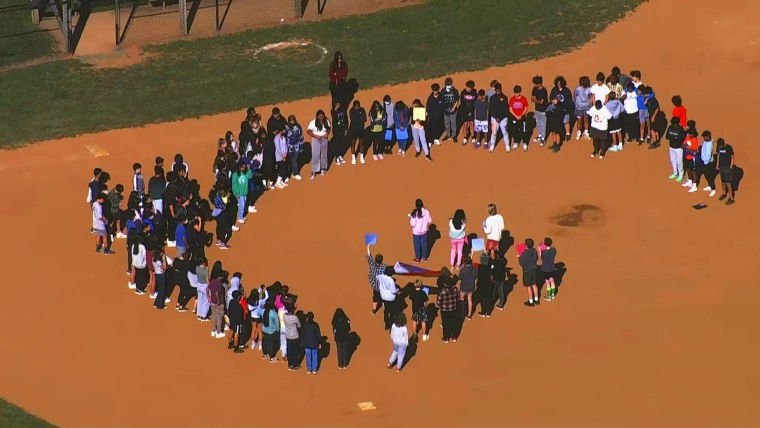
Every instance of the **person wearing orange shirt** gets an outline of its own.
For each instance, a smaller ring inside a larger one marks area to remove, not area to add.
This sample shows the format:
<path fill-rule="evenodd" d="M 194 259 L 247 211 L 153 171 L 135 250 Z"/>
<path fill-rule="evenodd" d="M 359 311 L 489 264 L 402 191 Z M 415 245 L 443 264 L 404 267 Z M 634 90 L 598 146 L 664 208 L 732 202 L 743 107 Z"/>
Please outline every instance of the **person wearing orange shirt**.
<path fill-rule="evenodd" d="M 511 117 L 512 132 L 509 133 L 514 137 L 514 142 L 511 149 L 516 150 L 518 147 L 518 143 L 525 132 L 525 117 L 528 107 L 528 101 L 526 97 L 521 94 L 522 88 L 518 85 L 514 87 L 514 96 L 509 99 L 509 110 Z M 527 152 L 527 141 L 523 143 L 523 150 Z M 504 144 L 510 144 L 507 140 Z"/>
<path fill-rule="evenodd" d="M 683 147 L 684 149 L 684 169 L 686 170 L 687 180 L 682 186 L 689 189 L 688 193 L 693 193 L 697 192 L 696 167 L 696 161 L 699 151 L 698 131 L 692 127 L 687 132 L 687 137 L 684 141 Z"/>
<path fill-rule="evenodd" d="M 672 117 L 678 118 L 681 126 L 685 129 L 687 128 L 687 110 L 682 103 L 682 98 L 678 95 L 672 96 L 672 101 L 674 108 L 672 113 Z"/>

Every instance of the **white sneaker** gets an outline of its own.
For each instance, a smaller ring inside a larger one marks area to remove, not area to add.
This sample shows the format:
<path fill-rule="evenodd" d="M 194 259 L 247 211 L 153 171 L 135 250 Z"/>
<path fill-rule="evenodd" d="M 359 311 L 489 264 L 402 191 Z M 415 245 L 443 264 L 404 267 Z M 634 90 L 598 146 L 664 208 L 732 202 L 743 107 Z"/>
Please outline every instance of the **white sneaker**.
<path fill-rule="evenodd" d="M 283 181 L 284 184 L 287 184 L 289 181 L 289 176 L 287 179 L 286 177 Z"/>
<path fill-rule="evenodd" d="M 603 155 L 599 155 L 599 159 L 603 159 L 605 157 Z"/>
<path fill-rule="evenodd" d="M 151 294 L 150 297 L 152 299 L 156 299 L 157 295 L 158 296 L 157 292 L 155 292 Z"/>
<path fill-rule="evenodd" d="M 352 155 L 351 164 L 354 165 L 356 164 L 356 156 L 354 155 Z"/>
<path fill-rule="evenodd" d="M 373 160 L 377 161 L 378 159 L 378 155 L 373 155 Z"/>
<path fill-rule="evenodd" d="M 687 188 L 687 187 L 691 187 L 692 185 L 692 181 L 690 180 L 688 180 L 682 184 L 682 187 Z"/>
<path fill-rule="evenodd" d="M 597 156 L 595 154 L 590 154 L 592 155 L 589 157 L 594 158 Z"/>
<path fill-rule="evenodd" d="M 174 241 L 167 241 L 167 247 L 176 247 L 176 242 Z"/>
<path fill-rule="evenodd" d="M 709 197 L 713 197 L 716 193 L 716 190 L 711 190 L 709 194 Z"/>
<path fill-rule="evenodd" d="M 258 348 L 259 350 L 263 350 L 263 344 L 261 343 L 259 343 Z"/>
<path fill-rule="evenodd" d="M 361 164 L 365 164 L 365 157 L 362 153 L 362 155 L 360 155 L 360 162 Z"/>
<path fill-rule="evenodd" d="M 127 235 L 121 232 L 119 232 L 116 234 L 116 238 L 119 239 L 123 239 L 127 237 Z"/>
<path fill-rule="evenodd" d="M 689 191 L 687 192 L 690 193 L 694 193 L 698 191 L 698 189 L 696 185 L 692 185 Z"/>
<path fill-rule="evenodd" d="M 423 336 L 423 341 L 427 341 L 429 340 L 429 336 L 430 335 L 426 334 L 424 335 Z"/>
<path fill-rule="evenodd" d="M 215 337 L 219 339 L 224 338 L 227 336 L 223 333 L 217 333 Z"/>
<path fill-rule="evenodd" d="M 294 178 L 295 179 L 300 181 L 301 179 L 302 181 L 302 176 L 298 175 L 295 175 Z"/>
<path fill-rule="evenodd" d="M 586 140 L 590 140 L 589 130 L 588 132 L 588 130 L 584 130 L 583 132 L 583 136 Z"/>
<path fill-rule="evenodd" d="M 217 333 L 216 331 L 211 331 L 211 337 L 216 337 Z"/>
<path fill-rule="evenodd" d="M 278 182 L 273 186 L 280 189 L 284 189 L 285 187 L 284 183 Z"/>
<path fill-rule="evenodd" d="M 136 284 L 132 283 L 129 283 L 128 281 L 128 288 L 132 290 L 135 290 L 136 288 Z"/>
<path fill-rule="evenodd" d="M 240 224 L 245 224 L 246 220 L 245 222 L 245 219 L 239 219 L 236 221 Z"/>
<path fill-rule="evenodd" d="M 624 147 L 623 144 L 624 143 L 618 143 L 617 147 L 618 149 L 618 151 L 622 151 Z"/>
<path fill-rule="evenodd" d="M 493 153 L 494 151 L 494 146 L 491 146 L 489 150 L 490 153 Z"/>
<path fill-rule="evenodd" d="M 441 143 L 439 139 L 434 139 L 434 144 L 436 145 L 440 145 Z"/>
<path fill-rule="evenodd" d="M 576 140 L 579 141 L 581 137 L 582 134 L 580 130 L 576 132 Z"/>
<path fill-rule="evenodd" d="M 240 228 L 234 225 L 231 227 L 232 231 L 235 231 L 236 232 L 240 230 Z"/>
<path fill-rule="evenodd" d="M 256 207 L 254 206 L 250 206 L 248 210 L 249 213 L 256 213 L 257 211 Z"/>
<path fill-rule="evenodd" d="M 170 298 L 165 298 L 165 299 L 164 303 L 167 304 L 168 304 L 172 301 L 171 300 Z"/>
<path fill-rule="evenodd" d="M 708 186 L 704 188 L 703 187 L 703 191 L 712 191 L 711 187 L 709 186 Z"/>
<path fill-rule="evenodd" d="M 608 151 L 611 152 L 617 152 L 618 150 L 617 146 L 615 145 L 614 145 L 610 147 Z"/>
<path fill-rule="evenodd" d="M 528 151 L 528 147 L 527 144 L 523 144 L 522 146 L 525 153 L 526 152 Z"/>
<path fill-rule="evenodd" d="M 384 158 L 383 154 L 379 154 L 378 157 L 379 160 L 384 160 Z"/>
<path fill-rule="evenodd" d="M 512 148 L 512 150 L 516 150 L 518 148 L 518 144 L 517 143 L 513 143 Z"/>

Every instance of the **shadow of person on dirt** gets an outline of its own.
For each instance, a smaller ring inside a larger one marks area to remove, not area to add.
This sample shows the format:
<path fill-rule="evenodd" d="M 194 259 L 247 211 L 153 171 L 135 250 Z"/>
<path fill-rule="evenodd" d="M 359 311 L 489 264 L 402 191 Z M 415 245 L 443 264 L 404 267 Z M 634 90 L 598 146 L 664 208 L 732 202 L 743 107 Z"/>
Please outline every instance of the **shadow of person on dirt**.
<path fill-rule="evenodd" d="M 427 234 L 427 244 L 428 256 L 430 256 L 432 252 L 433 246 L 434 248 L 436 242 L 442 237 L 441 233 L 435 224 L 430 224 Z"/>
<path fill-rule="evenodd" d="M 415 337 L 409 337 L 408 344 L 404 358 L 404 360 L 402 363 L 401 370 L 403 370 L 410 364 L 411 360 L 415 357 L 417 352 L 419 338 Z"/>
<path fill-rule="evenodd" d="M 735 193 L 738 192 L 740 184 L 744 176 L 744 170 L 740 167 L 736 165 L 734 165 L 732 172 L 732 187 Z"/>
<path fill-rule="evenodd" d="M 353 356 L 358 349 L 361 343 L 361 338 L 357 332 L 353 331 L 349 333 L 347 344 L 347 366 L 352 361 Z"/>
<path fill-rule="evenodd" d="M 514 244 L 516 239 L 510 234 L 512 233 L 508 230 L 502 231 L 498 252 L 503 257 Z"/>
<path fill-rule="evenodd" d="M 559 262 L 554 264 L 556 269 L 555 275 L 556 295 L 558 295 L 565 276 L 567 272 L 567 268 L 565 262 Z"/>
<path fill-rule="evenodd" d="M 322 361 L 327 358 L 330 354 L 331 350 L 331 345 L 328 340 L 328 336 L 321 336 L 319 344 L 320 346 L 318 350 L 318 361 L 317 368 L 322 368 Z"/>

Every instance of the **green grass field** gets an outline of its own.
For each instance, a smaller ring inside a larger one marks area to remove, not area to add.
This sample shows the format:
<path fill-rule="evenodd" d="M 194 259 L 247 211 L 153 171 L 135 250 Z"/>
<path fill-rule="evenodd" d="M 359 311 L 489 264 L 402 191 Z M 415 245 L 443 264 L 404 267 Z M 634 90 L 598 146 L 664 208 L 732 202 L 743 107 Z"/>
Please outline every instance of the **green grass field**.
<path fill-rule="evenodd" d="M 145 48 L 156 55 L 131 68 L 96 70 L 76 60 L 59 61 L 6 72 L 0 80 L 0 117 L 0 147 L 7 148 L 41 140 L 235 110 L 250 106 L 311 97 L 327 93 L 326 69 L 329 58 L 320 63 L 321 53 L 315 48 L 303 47 L 301 55 L 285 52 L 262 54 L 254 60 L 252 51 L 266 44 L 293 39 L 307 39 L 324 46 L 330 51 L 341 50 L 350 64 L 352 77 L 356 77 L 363 88 L 509 64 L 567 51 L 588 41 L 598 32 L 646 0 L 430 0 L 421 5 L 340 19 L 263 29 L 213 38 L 178 42 Z"/>
<path fill-rule="evenodd" d="M 0 67 L 24 62 L 44 57 L 54 53 L 55 42 L 49 33 L 40 29 L 32 23 L 31 18 L 30 2 L 22 0 L 0 0 Z"/>
<path fill-rule="evenodd" d="M 7 428 L 54 428 L 54 426 L 45 421 L 38 418 L 26 412 L 22 409 L 1 398 L 0 399 L 0 427 Z"/>

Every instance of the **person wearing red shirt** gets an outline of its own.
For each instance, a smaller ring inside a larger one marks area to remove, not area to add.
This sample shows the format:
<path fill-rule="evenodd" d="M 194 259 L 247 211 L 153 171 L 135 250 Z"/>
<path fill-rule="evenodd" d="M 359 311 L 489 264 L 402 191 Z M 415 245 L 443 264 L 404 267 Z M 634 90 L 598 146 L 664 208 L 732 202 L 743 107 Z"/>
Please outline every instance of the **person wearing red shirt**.
<path fill-rule="evenodd" d="M 680 125 L 686 129 L 687 127 L 687 112 L 686 108 L 682 104 L 682 98 L 678 95 L 672 96 L 672 101 L 674 108 L 672 113 L 672 117 L 678 117 Z"/>
<path fill-rule="evenodd" d="M 344 60 L 341 52 L 337 51 L 334 55 L 334 60 L 330 63 L 329 72 L 330 81 L 329 83 L 329 87 L 332 97 L 332 106 L 338 101 L 340 101 L 342 106 L 347 104 L 343 102 L 345 94 L 344 88 L 348 74 L 348 65 Z"/>
<path fill-rule="evenodd" d="M 687 137 L 684 141 L 683 147 L 684 149 L 684 169 L 686 170 L 687 180 L 682 186 L 684 187 L 689 188 L 689 193 L 694 193 L 697 191 L 696 176 L 696 159 L 699 152 L 698 131 L 694 128 L 690 128 L 687 132 Z"/>
<path fill-rule="evenodd" d="M 514 94 L 509 101 L 509 110 L 512 117 L 511 119 L 512 131 L 510 134 L 514 137 L 513 150 L 517 149 L 518 145 L 517 142 L 521 140 L 526 129 L 525 118 L 528 107 L 528 101 L 526 97 L 521 94 L 522 88 L 518 85 L 514 87 Z M 527 142 L 523 142 L 523 147 L 524 151 L 527 151 Z"/>

